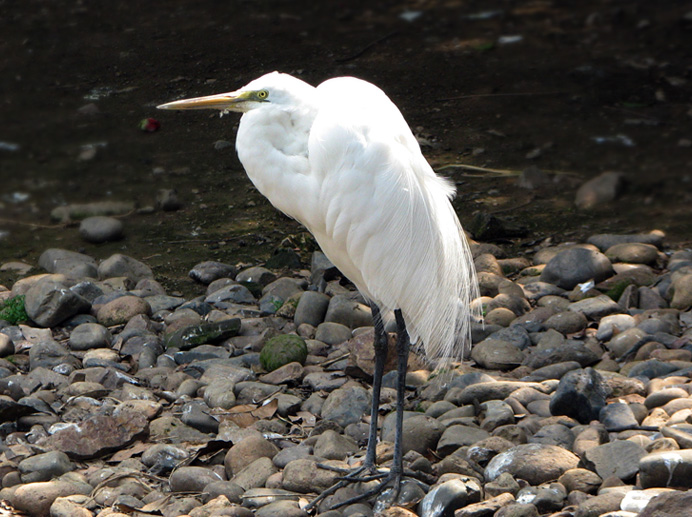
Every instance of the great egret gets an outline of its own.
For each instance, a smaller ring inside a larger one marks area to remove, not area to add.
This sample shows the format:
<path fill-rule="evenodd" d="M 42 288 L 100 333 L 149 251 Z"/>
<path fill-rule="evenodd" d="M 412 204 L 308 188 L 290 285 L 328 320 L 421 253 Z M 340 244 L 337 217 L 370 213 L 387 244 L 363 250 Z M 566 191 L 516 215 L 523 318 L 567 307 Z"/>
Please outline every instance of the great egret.
<path fill-rule="evenodd" d="M 290 75 L 274 72 L 265 75 L 234 92 L 176 101 L 161 105 L 160 109 L 179 110 L 211 108 L 242 113 L 236 141 L 237 153 L 252 183 L 276 208 L 303 224 L 311 232 L 328 258 L 351 280 L 370 304 L 375 328 L 375 360 L 369 441 L 363 467 L 346 477 L 356 480 L 359 473 L 376 474 L 375 457 L 380 389 L 387 349 L 387 340 L 381 311 L 394 311 L 397 328 L 398 382 L 394 460 L 386 479 L 366 496 L 374 495 L 391 482 L 396 499 L 403 474 L 402 459 L 403 406 L 409 343 L 421 344 L 428 358 L 443 358 L 458 354 L 470 340 L 471 300 L 477 296 L 477 285 L 471 254 L 451 202 L 456 187 L 433 172 L 399 110 L 379 88 L 365 81 L 350 77 L 333 78 L 315 87 Z"/>

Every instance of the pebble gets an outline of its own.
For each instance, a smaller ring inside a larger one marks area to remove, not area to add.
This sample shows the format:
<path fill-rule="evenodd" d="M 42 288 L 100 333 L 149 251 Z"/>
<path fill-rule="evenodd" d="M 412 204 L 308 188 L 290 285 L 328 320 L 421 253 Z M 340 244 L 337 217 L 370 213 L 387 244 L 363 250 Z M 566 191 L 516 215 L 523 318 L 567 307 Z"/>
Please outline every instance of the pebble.
<path fill-rule="evenodd" d="M 50 273 L 26 278 L 6 287 L 10 294 L 28 294 L 36 319 L 24 325 L 0 327 L 0 345 L 15 355 L 0 367 L 0 416 L 6 431 L 0 458 L 4 500 L 61 515 L 93 516 L 97 504 L 109 506 L 118 501 L 136 508 L 157 500 L 162 515 L 306 515 L 297 499 L 330 487 L 341 474 L 320 464 L 347 470 L 362 460 L 369 423 L 373 366 L 371 313 L 361 297 L 338 283 L 338 271 L 316 252 L 311 269 L 279 277 L 262 265 L 240 270 L 229 264 L 202 261 L 190 273 L 201 291 L 196 299 L 169 296 L 145 263 L 117 254 L 99 263 L 86 255 L 57 249 L 45 251 L 38 265 Z M 587 244 L 558 245 L 506 259 L 498 247 L 480 246 L 476 257 L 488 316 L 485 328 L 475 325 L 471 360 L 436 377 L 419 357 L 410 355 L 403 442 L 407 468 L 424 475 L 431 490 L 416 489 L 415 504 L 388 510 L 365 500 L 336 512 L 326 512 L 327 501 L 319 507 L 324 515 L 493 515 L 500 517 L 531 517 L 568 511 L 580 517 L 625 513 L 646 515 L 642 501 L 676 509 L 676 499 L 692 478 L 692 408 L 690 379 L 692 313 L 686 301 L 691 255 L 668 252 L 659 233 L 632 236 L 593 236 Z M 386 373 L 381 396 L 379 464 L 387 468 L 394 444 L 394 373 Z M 51 294 L 62 289 L 79 297 L 80 307 L 70 315 L 48 308 Z M 573 271 L 555 267 L 568 256 L 591 263 L 591 270 L 574 284 Z M 298 344 L 299 356 L 284 362 L 283 354 L 266 347 L 276 338 Z M 25 487 L 48 491 L 51 505 L 25 496 Z M 356 487 L 345 487 L 329 498 L 335 502 L 356 494 Z M 390 340 L 387 372 L 396 363 L 394 340 Z M 163 480 L 133 481 L 142 470 Z M 109 475 L 121 478 L 93 491 Z M 542 277 L 546 270 L 560 273 L 553 278 Z M 595 281 L 582 292 L 577 283 Z M 94 503 L 80 495 L 94 493 Z M 621 292 L 620 282 L 632 283 Z"/>
<path fill-rule="evenodd" d="M 237 269 L 235 266 L 215 261 L 205 261 L 196 265 L 189 271 L 188 276 L 193 279 L 205 285 L 211 284 L 214 281 L 223 278 L 227 278 L 231 279 L 235 277 L 237 273 Z"/>
<path fill-rule="evenodd" d="M 85 241 L 96 244 L 113 241 L 117 241 L 123 237 L 123 225 L 120 220 L 112 217 L 102 216 L 94 216 L 83 219 L 79 228 L 79 234 Z"/>
<path fill-rule="evenodd" d="M 619 172 L 604 172 L 581 185 L 577 191 L 575 199 L 575 203 L 578 208 L 586 210 L 595 208 L 606 204 L 616 199 L 622 193 L 625 183 L 624 174 Z"/>

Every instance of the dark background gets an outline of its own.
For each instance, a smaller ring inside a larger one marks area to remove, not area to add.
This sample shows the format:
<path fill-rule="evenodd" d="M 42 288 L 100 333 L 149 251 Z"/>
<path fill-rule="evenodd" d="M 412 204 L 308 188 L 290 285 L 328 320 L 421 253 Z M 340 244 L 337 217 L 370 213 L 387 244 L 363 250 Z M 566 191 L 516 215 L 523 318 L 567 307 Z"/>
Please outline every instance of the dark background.
<path fill-rule="evenodd" d="M 15 150 L 0 149 L 0 261 L 20 259 L 33 264 L 46 247 L 63 247 L 103 258 L 118 251 L 147 261 L 167 286 L 186 291 L 194 288 L 186 273 L 195 263 L 208 259 L 253 262 L 266 259 L 286 236 L 301 232 L 300 227 L 274 210 L 254 189 L 243 173 L 232 146 L 217 151 L 212 144 L 219 140 L 234 141 L 237 116 L 155 111 L 155 105 L 180 98 L 234 90 L 267 71 L 280 70 L 316 84 L 332 76 L 353 75 L 380 85 L 401 109 L 435 168 L 458 163 L 514 171 L 507 176 L 445 168 L 458 187 L 457 209 L 464 226 L 478 213 L 492 213 L 523 233 L 502 239 L 519 254 L 549 237 L 554 242 L 582 239 L 593 233 L 663 230 L 674 247 L 692 243 L 692 4 L 678 1 L 410 1 L 406 2 L 206 1 L 78 2 L 25 0 L 0 2 L 0 70 L 2 114 L 0 141 L 20 146 Z M 159 188 L 176 188 L 184 206 L 177 212 L 132 213 L 123 218 L 127 238 L 114 244 L 92 245 L 80 240 L 77 225 L 59 225 L 50 220 L 51 209 L 64 204 L 109 200 L 135 201 L 139 207 L 153 206 Z M 574 194 L 580 183 L 605 171 L 624 172 L 629 188 L 619 200 L 586 213 L 574 209 Z M 549 184 L 530 190 L 517 186 L 517 174 L 532 166 L 549 173 Z M 156 133 L 141 132 L 137 125 L 145 117 L 155 117 L 162 125 Z M 599 144 L 593 138 L 624 135 L 634 143 L 630 148 L 617 141 Z M 83 145 L 95 145 L 95 156 L 84 160 Z M 502 44 L 502 36 L 522 36 L 519 42 Z M 11 282 L 12 276 L 0 276 L 0 282 Z M 402 15 L 418 16 L 409 22 Z"/>

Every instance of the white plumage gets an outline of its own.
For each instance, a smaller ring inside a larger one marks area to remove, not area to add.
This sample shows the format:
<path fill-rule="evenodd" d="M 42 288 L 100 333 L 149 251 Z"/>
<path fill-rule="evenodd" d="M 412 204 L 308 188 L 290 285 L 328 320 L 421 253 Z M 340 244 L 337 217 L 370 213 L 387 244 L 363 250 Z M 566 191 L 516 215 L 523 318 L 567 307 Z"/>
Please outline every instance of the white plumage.
<path fill-rule="evenodd" d="M 425 159 L 415 138 L 398 109 L 380 89 L 370 83 L 350 77 L 330 79 L 315 88 L 292 76 L 275 72 L 258 78 L 237 92 L 175 102 L 163 106 L 169 109 L 213 108 L 243 112 L 238 131 L 236 145 L 239 157 L 249 177 L 261 193 L 278 209 L 302 223 L 314 236 L 327 257 L 354 283 L 364 296 L 386 310 L 401 309 L 412 342 L 422 342 L 428 358 L 444 358 L 461 353 L 463 342 L 469 343 L 471 302 L 478 294 L 471 254 L 450 201 L 456 190 L 449 181 L 436 175 Z"/>

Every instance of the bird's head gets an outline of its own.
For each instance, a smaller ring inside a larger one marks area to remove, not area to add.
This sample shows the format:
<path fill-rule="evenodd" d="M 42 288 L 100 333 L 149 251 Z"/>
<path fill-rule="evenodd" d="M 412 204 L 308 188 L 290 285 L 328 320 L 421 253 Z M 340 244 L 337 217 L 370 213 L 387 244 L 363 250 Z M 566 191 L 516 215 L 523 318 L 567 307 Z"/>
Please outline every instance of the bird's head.
<path fill-rule="evenodd" d="M 218 109 L 223 113 L 231 111 L 243 113 L 270 105 L 287 107 L 296 106 L 309 102 L 315 88 L 305 82 L 290 75 L 277 72 L 272 72 L 252 81 L 237 91 L 201 97 L 178 100 L 157 106 L 158 109 L 175 110 L 208 109 Z"/>

